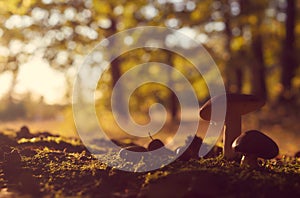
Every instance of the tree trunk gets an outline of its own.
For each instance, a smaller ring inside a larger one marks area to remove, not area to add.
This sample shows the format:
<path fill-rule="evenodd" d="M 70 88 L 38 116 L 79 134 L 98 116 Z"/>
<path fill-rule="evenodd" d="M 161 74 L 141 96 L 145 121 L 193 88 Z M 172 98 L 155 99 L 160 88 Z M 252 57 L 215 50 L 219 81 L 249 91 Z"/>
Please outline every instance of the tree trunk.
<path fill-rule="evenodd" d="M 225 82 L 225 86 L 226 90 L 232 93 L 240 93 L 242 89 L 242 70 L 240 69 L 241 65 L 238 65 L 235 53 L 231 48 L 232 41 L 233 37 L 231 25 L 230 3 L 226 0 L 224 4 L 224 16 L 225 30 L 226 40 L 225 45 L 225 49 L 227 53 L 225 69 L 225 75 L 226 77 Z M 241 52 L 236 52 L 239 53 Z"/>
<path fill-rule="evenodd" d="M 14 59 L 15 69 L 13 69 L 11 70 L 13 75 L 11 84 L 8 90 L 7 97 L 8 95 L 8 100 L 9 104 L 12 104 L 14 101 L 13 94 L 14 96 L 14 90 L 17 82 L 18 70 L 18 61 L 17 63 L 16 59 Z"/>
<path fill-rule="evenodd" d="M 256 95 L 259 97 L 266 99 L 267 97 L 266 89 L 265 76 L 265 67 L 263 50 L 263 46 L 262 35 L 258 32 L 251 34 L 253 35 L 252 40 L 252 48 L 253 56 L 254 60 L 253 65 L 250 65 L 252 78 L 251 77 L 252 89 L 252 94 Z"/>
<path fill-rule="evenodd" d="M 116 110 L 119 112 L 117 112 L 124 120 L 128 119 L 127 109 L 127 105 L 129 105 L 130 104 L 126 104 L 126 102 L 124 98 L 124 93 L 123 95 L 124 88 L 122 84 L 119 84 L 118 89 L 115 93 L 117 95 L 115 95 L 118 100 L 115 104 L 116 104 Z M 112 88 L 113 90 L 118 80 L 120 79 L 121 75 L 120 65 L 121 63 L 120 57 L 117 57 L 116 59 L 111 62 L 111 66 L 112 84 Z M 113 19 L 112 24 L 112 25 L 110 29 L 111 30 L 111 34 L 113 34 L 117 32 L 116 23 Z M 113 53 L 112 51 L 111 53 Z"/>
<path fill-rule="evenodd" d="M 242 92 L 242 88 L 243 84 L 242 85 L 243 79 L 243 73 L 241 68 L 240 67 L 235 69 L 235 74 L 237 78 L 236 79 L 236 88 L 237 86 L 236 91 L 237 93 L 241 93 Z"/>
<path fill-rule="evenodd" d="M 115 105 L 118 114 L 123 118 L 126 120 L 128 118 L 127 109 L 127 105 L 124 97 L 124 88 L 122 84 L 118 84 L 117 90 L 115 92 L 115 98 L 119 101 L 115 102 L 116 106 Z M 114 89 L 117 82 L 120 78 L 121 77 L 120 64 L 120 58 L 116 58 L 111 64 L 112 83 L 112 88 Z"/>
<path fill-rule="evenodd" d="M 170 89 L 170 93 L 168 101 L 169 110 L 171 118 L 171 121 L 174 122 L 178 121 L 178 116 L 177 118 L 178 112 L 178 106 L 179 106 L 177 97 L 175 93 L 171 90 Z M 169 88 L 174 88 L 174 81 L 172 76 L 172 72 L 168 74 L 168 84 Z M 170 52 L 166 51 L 167 55 L 167 61 L 166 61 L 169 66 L 173 66 L 172 56 L 172 52 Z"/>
<path fill-rule="evenodd" d="M 292 87 L 292 78 L 294 77 L 295 73 L 296 66 L 295 51 L 294 43 L 295 41 L 295 28 L 296 4 L 295 6 L 296 1 L 294 0 L 287 0 L 287 5 L 286 12 L 287 16 L 285 24 L 285 37 L 282 50 L 281 63 L 282 68 L 281 77 L 282 90 L 279 97 L 279 101 L 288 101 L 292 99 L 293 98 Z"/>
<path fill-rule="evenodd" d="M 226 76 L 225 83 L 225 87 L 227 91 L 232 92 L 233 83 L 233 79 L 235 74 L 235 72 L 233 72 L 232 57 L 231 43 L 232 39 L 232 33 L 230 25 L 230 10 L 228 1 L 227 0 L 224 4 L 224 14 L 225 32 L 226 38 L 225 45 L 225 49 L 227 53 L 226 59 L 225 72 L 225 78 Z"/>

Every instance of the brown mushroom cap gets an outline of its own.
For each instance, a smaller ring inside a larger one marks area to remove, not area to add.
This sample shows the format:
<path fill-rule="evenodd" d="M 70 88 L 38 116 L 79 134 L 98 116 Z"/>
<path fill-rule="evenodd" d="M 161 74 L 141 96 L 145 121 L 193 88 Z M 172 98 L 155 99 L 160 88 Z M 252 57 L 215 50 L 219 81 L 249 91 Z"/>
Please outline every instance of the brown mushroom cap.
<path fill-rule="evenodd" d="M 277 156 L 279 152 L 279 149 L 277 145 L 271 138 L 260 132 L 256 130 L 250 130 L 241 135 L 233 142 L 232 147 L 236 152 L 240 152 L 244 154 L 249 154 L 254 155 L 261 158 L 267 159 L 271 159 Z"/>
<path fill-rule="evenodd" d="M 227 106 L 226 117 L 227 119 L 228 115 L 234 114 L 243 115 L 258 109 L 265 105 L 265 100 L 259 98 L 253 95 L 241 94 L 228 94 L 230 93 L 214 97 L 210 100 L 205 103 L 201 108 L 199 113 L 201 118 L 207 121 L 210 121 L 211 117 L 211 113 L 212 103 L 218 110 L 218 106 L 224 105 L 224 101 L 226 96 Z M 222 121 L 222 117 L 217 115 L 213 121 Z"/>

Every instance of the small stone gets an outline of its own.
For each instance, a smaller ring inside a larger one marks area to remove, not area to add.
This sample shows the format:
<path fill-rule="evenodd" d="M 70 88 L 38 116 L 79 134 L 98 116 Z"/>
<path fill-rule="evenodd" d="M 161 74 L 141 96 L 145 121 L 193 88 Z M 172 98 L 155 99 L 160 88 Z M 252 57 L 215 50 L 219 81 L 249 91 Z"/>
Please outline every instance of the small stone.
<path fill-rule="evenodd" d="M 33 137 L 33 136 L 30 132 L 29 128 L 26 126 L 22 126 L 20 130 L 17 134 L 17 139 L 26 138 L 28 139 Z"/>

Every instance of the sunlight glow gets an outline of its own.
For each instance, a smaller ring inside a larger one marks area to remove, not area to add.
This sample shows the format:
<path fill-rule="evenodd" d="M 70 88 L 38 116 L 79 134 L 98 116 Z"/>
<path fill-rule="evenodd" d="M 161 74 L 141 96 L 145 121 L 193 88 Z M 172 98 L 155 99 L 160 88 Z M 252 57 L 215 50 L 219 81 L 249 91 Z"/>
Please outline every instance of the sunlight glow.
<path fill-rule="evenodd" d="M 16 15 L 12 15 L 9 19 L 5 21 L 5 24 L 4 24 L 6 28 L 10 29 L 17 28 L 26 28 L 32 25 L 33 23 L 33 22 L 32 18 L 26 15 L 24 16 Z"/>
<path fill-rule="evenodd" d="M 158 13 L 158 11 L 153 5 L 149 4 L 149 5 L 144 6 L 141 10 L 142 13 L 147 20 L 150 20 L 154 18 Z"/>
<path fill-rule="evenodd" d="M 10 52 L 8 48 L 4 46 L 0 46 L 0 56 L 7 57 L 8 56 Z"/>
<path fill-rule="evenodd" d="M 23 50 L 24 44 L 22 41 L 15 39 L 14 39 L 10 41 L 9 44 L 10 55 L 15 55 L 19 53 Z"/>
<path fill-rule="evenodd" d="M 111 27 L 112 23 L 112 21 L 111 20 L 107 18 L 102 18 L 104 19 L 100 19 L 98 22 L 99 27 L 104 28 L 102 29 L 107 29 Z"/>
<path fill-rule="evenodd" d="M 177 28 L 179 25 L 179 21 L 175 18 L 171 18 L 167 20 L 166 19 L 165 23 L 167 27 L 173 28 Z"/>
<path fill-rule="evenodd" d="M 184 28 L 179 29 L 180 34 L 176 33 L 173 35 L 168 35 L 165 42 L 166 42 L 166 45 L 170 47 L 179 46 L 185 49 L 188 49 L 192 47 L 196 47 L 194 46 L 198 44 L 193 43 L 189 40 L 187 40 L 185 36 L 181 35 L 183 34 L 187 36 L 188 36 L 188 38 L 196 39 L 198 34 L 197 33 L 196 31 L 191 28 L 187 27 L 182 27 Z"/>
<path fill-rule="evenodd" d="M 28 92 L 32 92 L 33 94 L 43 96 L 45 100 L 45 102 L 50 104 L 62 102 L 64 98 L 66 91 L 66 83 L 65 78 L 63 73 L 56 71 L 49 66 L 48 62 L 41 58 L 35 57 L 26 63 L 20 66 L 20 70 L 17 79 L 17 83 L 15 88 L 15 92 L 19 94 L 23 94 Z"/>
<path fill-rule="evenodd" d="M 71 7 L 69 8 L 68 8 L 64 11 L 64 15 L 66 19 L 71 21 L 74 20 L 75 17 L 77 13 L 75 12 L 77 12 L 75 8 Z"/>
<path fill-rule="evenodd" d="M 8 92 L 11 85 L 13 76 L 11 71 L 7 71 L 0 74 L 0 85 L 1 83 L 0 90 L 0 96 L 2 96 L 4 95 Z"/>
<path fill-rule="evenodd" d="M 208 32 L 219 31 L 223 31 L 225 28 L 225 24 L 222 22 L 211 22 L 205 25 L 205 31 Z"/>
<path fill-rule="evenodd" d="M 47 10 L 42 9 L 38 7 L 34 8 L 31 12 L 31 15 L 34 20 L 36 21 L 40 21 L 47 18 L 49 14 Z"/>

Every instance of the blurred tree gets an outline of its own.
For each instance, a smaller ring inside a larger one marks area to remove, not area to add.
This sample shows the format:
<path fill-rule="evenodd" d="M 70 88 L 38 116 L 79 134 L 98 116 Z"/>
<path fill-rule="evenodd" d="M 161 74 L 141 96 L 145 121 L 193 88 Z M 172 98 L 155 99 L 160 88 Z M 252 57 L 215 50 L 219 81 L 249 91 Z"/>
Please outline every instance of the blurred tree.
<path fill-rule="evenodd" d="M 139 25 L 146 25 L 165 26 L 176 29 L 187 26 L 192 27 L 198 26 L 202 23 L 209 21 L 210 13 L 210 5 L 213 0 L 205 0 L 198 4 L 194 1 L 183 2 L 161 1 L 139 1 L 134 3 L 125 1 L 121 5 L 119 1 L 93 1 L 96 13 L 95 18 L 103 17 L 108 18 L 111 22 L 111 26 L 107 29 L 104 36 L 108 36 L 128 28 L 135 27 Z M 123 57 L 122 59 L 118 58 L 111 63 L 112 87 L 116 84 L 122 73 L 121 69 L 123 65 L 129 57 Z M 168 99 L 164 99 L 168 101 L 167 106 L 173 120 L 175 120 L 178 113 L 178 104 L 177 99 L 174 93 L 170 93 Z M 125 101 L 122 97 L 122 90 L 125 88 L 119 87 L 118 96 L 120 103 L 118 103 L 118 108 L 121 113 L 126 111 Z M 174 62 L 172 60 L 172 53 L 165 51 L 162 53 L 166 55 L 164 59 L 158 60 L 167 64 L 173 66 Z M 136 60 L 141 59 L 142 55 L 138 54 L 138 55 L 131 54 Z M 169 75 L 170 82 L 174 82 L 171 79 L 172 74 Z M 150 54 L 154 52 L 150 52 Z"/>
<path fill-rule="evenodd" d="M 169 103 L 169 109 L 172 121 L 174 122 L 178 121 L 178 119 L 179 103 L 176 95 L 171 89 L 170 92 L 168 99 Z M 165 51 L 165 52 L 167 55 L 167 60 L 166 64 L 170 66 L 174 67 L 174 62 L 173 53 L 168 51 Z M 175 83 L 171 72 L 168 76 L 168 86 L 170 87 L 174 87 L 175 89 Z"/>
<path fill-rule="evenodd" d="M 256 95 L 263 98 L 267 98 L 266 86 L 265 77 L 265 68 L 263 42 L 263 31 L 262 33 L 263 20 L 265 15 L 265 11 L 268 6 L 268 0 L 256 1 L 242 0 L 241 3 L 241 13 L 246 16 L 246 20 L 248 25 L 251 29 L 251 46 L 250 46 L 253 62 L 249 63 L 249 65 L 251 76 L 251 90 L 252 94 Z"/>
<path fill-rule="evenodd" d="M 240 21 L 241 15 L 240 11 L 241 7 L 239 1 L 221 0 L 223 1 L 215 1 L 221 3 L 220 10 L 222 12 L 224 24 L 225 26 L 224 31 L 226 38 L 225 44 L 224 48 L 226 52 L 226 56 L 224 57 L 225 65 L 225 86 L 227 90 L 232 93 L 240 93 L 242 90 L 243 83 L 242 62 L 238 60 L 243 52 L 244 52 L 242 48 L 243 44 L 239 34 L 234 35 L 233 31 L 238 31 L 242 28 L 238 26 L 244 25 Z M 237 25 L 237 20 L 239 22 Z"/>
<path fill-rule="evenodd" d="M 124 119 L 128 119 L 126 112 L 126 107 L 127 105 L 124 97 L 123 96 L 123 86 L 121 83 L 118 88 L 118 91 L 114 92 L 117 94 L 116 98 L 118 98 L 117 107 L 116 107 L 117 109 Z M 121 76 L 121 72 L 120 68 L 122 60 L 119 58 L 114 59 L 111 64 L 111 68 L 112 82 L 112 87 L 113 89 Z M 109 28 L 111 35 L 117 32 L 116 22 L 113 18 L 112 21 L 111 28 Z"/>
<path fill-rule="evenodd" d="M 265 64 L 264 60 L 263 43 L 263 39 L 261 33 L 257 33 L 255 29 L 252 34 L 253 35 L 252 42 L 252 51 L 254 60 L 253 64 L 250 68 L 252 76 L 252 91 L 251 89 L 252 94 L 256 95 L 262 98 L 267 98 L 266 86 L 265 79 Z"/>
<path fill-rule="evenodd" d="M 126 29 L 144 25 L 164 26 L 175 29 L 183 29 L 195 39 L 200 40 L 207 48 L 225 74 L 227 89 L 232 92 L 240 92 L 246 87 L 251 87 L 251 93 L 267 98 L 267 89 L 273 89 L 273 87 L 266 87 L 266 78 L 271 73 L 266 73 L 270 67 L 277 67 L 277 59 L 281 58 L 281 82 L 282 86 L 281 99 L 290 99 L 293 88 L 292 80 L 295 75 L 297 64 L 295 55 L 297 47 L 295 42 L 297 30 L 296 25 L 296 1 L 290 0 L 263 0 L 259 1 L 241 0 L 180 0 L 176 1 L 158 0 L 127 1 L 107 0 L 76 0 L 72 1 L 48 0 L 28 0 L 24 1 L 15 0 L 11 1 L 0 1 L 0 72 L 10 71 L 13 77 L 13 81 L 8 96 L 14 96 L 16 80 L 21 65 L 36 57 L 47 60 L 52 68 L 66 74 L 68 90 L 66 94 L 66 99 L 71 100 L 72 84 L 77 68 L 81 65 L 84 55 L 94 47 L 101 39 L 106 38 L 118 32 Z M 176 55 L 167 52 L 139 51 L 128 56 L 116 59 L 111 64 L 110 74 L 112 78 L 106 85 L 113 86 L 130 65 L 155 59 L 159 62 L 167 63 L 186 73 L 192 73 L 187 63 Z M 282 20 L 269 10 L 269 4 L 286 2 L 286 21 Z M 179 107 L 173 94 L 161 94 L 159 99 L 165 101 L 172 115 L 176 115 Z M 202 90 L 206 83 L 196 75 L 191 75 L 193 83 L 197 85 L 197 90 L 204 99 L 209 93 Z M 121 90 L 119 106 L 121 113 L 125 111 L 125 104 L 121 96 Z M 172 40 L 174 47 L 181 47 L 177 37 Z M 284 38 L 282 45 L 278 44 L 278 38 L 282 38 L 282 31 L 285 31 Z M 267 25 L 266 13 L 273 17 Z M 283 48 L 280 55 L 276 54 L 279 47 Z M 138 100 L 137 106 L 145 101 L 141 99 Z M 285 29 L 279 24 L 285 21 Z M 276 30 L 277 37 L 268 36 L 273 35 Z M 194 53 L 192 49 L 188 49 L 190 53 Z M 251 76 L 250 83 L 247 76 Z M 143 98 L 142 95 L 136 97 Z"/>
<path fill-rule="evenodd" d="M 90 11 L 86 8 L 90 6 L 82 1 L 68 1 L 64 2 L 54 1 L 40 1 L 32 0 L 22 1 L 17 0 L 8 2 L 0 1 L 1 14 L 0 17 L 1 20 L 0 27 L 3 31 L 0 42 L 5 53 L 0 56 L 1 67 L 0 72 L 8 71 L 12 72 L 13 76 L 10 90 L 7 95 L 12 98 L 16 82 L 16 78 L 19 72 L 20 66 L 36 57 L 47 60 L 53 68 L 66 74 L 66 78 L 70 78 L 68 70 L 72 67 L 78 66 L 78 55 L 85 51 L 83 46 L 88 43 L 91 48 L 91 42 L 97 38 L 97 33 L 90 31 L 90 34 L 84 36 L 82 29 L 90 22 Z M 71 94 L 67 94 L 69 100 Z M 68 90 L 72 90 L 70 86 Z"/>
<path fill-rule="evenodd" d="M 295 37 L 296 15 L 296 1 L 294 0 L 286 0 L 286 8 L 285 13 L 286 11 L 285 30 L 285 37 L 283 41 L 282 47 L 281 60 L 281 65 L 282 69 L 281 74 L 281 79 L 282 89 L 280 93 L 279 100 L 280 102 L 289 101 L 295 98 L 295 93 L 293 93 L 292 80 L 295 75 L 296 68 L 297 64 L 295 56 L 296 55 L 295 50 Z"/>

